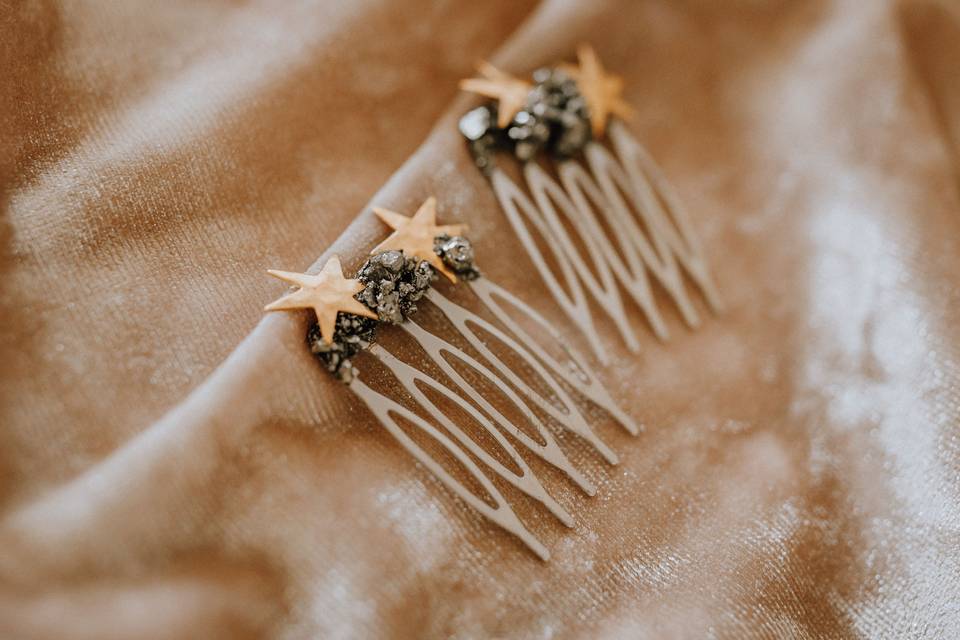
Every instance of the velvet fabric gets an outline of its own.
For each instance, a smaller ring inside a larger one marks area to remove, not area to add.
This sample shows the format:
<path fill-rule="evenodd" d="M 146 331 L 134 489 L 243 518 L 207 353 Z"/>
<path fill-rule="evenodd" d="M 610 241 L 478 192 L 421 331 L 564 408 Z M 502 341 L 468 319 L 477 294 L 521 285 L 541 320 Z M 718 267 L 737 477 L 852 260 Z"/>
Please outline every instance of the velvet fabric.
<path fill-rule="evenodd" d="M 225 3 L 20 0 L 0 4 L 0 637 L 9 638 L 960 638 L 960 197 L 960 8 L 949 0 L 671 0 Z M 369 204 L 411 213 L 427 195 L 437 195 L 441 222 L 468 222 L 483 271 L 573 332 L 545 292 L 455 129 L 458 116 L 478 101 L 455 87 L 483 57 L 516 74 L 572 57 L 578 42 L 591 42 L 608 69 L 622 75 L 637 116 L 629 127 L 657 159 L 693 216 L 727 309 L 691 332 L 670 312 L 671 341 L 658 344 L 635 309 L 643 350 L 631 356 L 610 326 L 602 331 L 615 363 L 600 374 L 617 401 L 647 429 L 636 439 L 607 424 L 600 431 L 623 461 L 610 468 L 574 440 L 569 444 L 600 492 L 589 499 L 547 472 L 544 482 L 578 521 L 569 531 L 534 507 L 521 514 L 554 554 L 549 564 L 459 502 L 401 449 L 348 390 L 321 370 L 303 345 L 307 314 L 262 315 L 261 307 L 285 291 L 265 269 L 301 270 L 337 252 L 351 270 L 386 233 Z"/>

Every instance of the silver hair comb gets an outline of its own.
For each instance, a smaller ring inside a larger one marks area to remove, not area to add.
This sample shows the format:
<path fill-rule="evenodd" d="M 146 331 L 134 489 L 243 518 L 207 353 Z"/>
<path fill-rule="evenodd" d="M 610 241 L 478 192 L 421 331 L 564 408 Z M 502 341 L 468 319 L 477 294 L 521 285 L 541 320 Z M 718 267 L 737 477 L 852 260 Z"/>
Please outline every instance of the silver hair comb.
<path fill-rule="evenodd" d="M 636 434 L 639 428 L 615 403 L 582 359 L 566 347 L 546 319 L 514 295 L 481 275 L 474 265 L 471 243 L 462 234 L 464 225 L 436 225 L 436 201 L 431 196 L 411 218 L 379 208 L 374 211 L 395 230 L 358 271 L 355 279 L 344 278 L 338 257 L 331 258 L 318 275 L 268 272 L 300 288 L 267 305 L 266 310 L 314 309 L 318 321 L 308 330 L 307 343 L 329 370 L 347 384 L 402 446 L 466 503 L 519 538 L 541 558 L 549 558 L 549 552 L 521 522 L 507 500 L 468 451 L 490 471 L 543 505 L 566 526 L 573 526 L 574 518 L 549 494 L 518 449 L 525 448 L 562 472 L 587 495 L 595 495 L 595 487 L 570 461 L 540 416 L 541 413 L 584 440 L 612 465 L 619 461 L 615 453 L 595 434 L 568 389 L 574 389 L 615 418 L 628 432 Z M 444 381 L 399 357 L 375 340 L 378 324 L 397 324 L 443 375 Z M 401 427 L 399 417 L 452 456 L 495 502 L 493 507 L 470 490 Z M 421 412 L 413 410 L 399 398 L 386 395 L 363 379 L 352 359 L 363 350 L 375 357 L 393 378 L 392 392 L 402 390 Z M 424 391 L 428 389 L 444 398 L 471 418 L 518 470 L 511 470 L 474 438 Z M 475 353 L 476 357 L 432 332 L 416 320 L 417 305 L 427 300 Z M 438 272 L 454 283 L 463 280 L 473 291 L 476 303 L 494 322 L 449 299 L 432 287 Z M 491 385 L 536 432 L 533 437 L 500 410 L 488 390 Z M 523 325 L 533 327 L 563 354 L 562 362 L 534 340 Z M 507 365 L 505 353 L 522 363 L 523 376 Z M 498 354 L 480 334 L 491 336 L 505 351 Z M 468 376 L 450 361 L 455 360 L 474 374 Z M 510 315 L 504 307 L 514 309 L 521 321 Z"/>
<path fill-rule="evenodd" d="M 480 67 L 481 77 L 461 81 L 461 88 L 497 100 L 473 110 L 461 118 L 460 127 L 478 166 L 488 175 L 502 209 L 560 308 L 581 331 L 600 363 L 608 360 L 596 330 L 589 301 L 591 297 L 615 325 L 628 349 L 639 351 L 639 341 L 625 314 L 621 288 L 642 311 L 656 336 L 665 341 L 669 334 L 651 289 L 651 276 L 675 303 L 688 327 L 698 327 L 700 320 L 688 294 L 681 269 L 698 286 L 712 310 L 720 311 L 721 303 L 698 240 L 682 205 L 651 156 L 620 122 L 611 119 L 612 114 L 629 119 L 633 111 L 620 97 L 623 80 L 605 71 L 592 48 L 583 44 L 578 51 L 579 64 L 536 70 L 532 83 L 512 77 L 484 62 Z M 510 154 L 522 163 L 523 189 L 495 164 L 498 155 Z M 554 273 L 536 241 L 539 236 L 560 271 Z M 553 175 L 535 161 L 544 156 Z M 564 220 L 576 231 L 576 239 L 568 232 Z M 613 152 L 600 142 L 607 137 Z"/>

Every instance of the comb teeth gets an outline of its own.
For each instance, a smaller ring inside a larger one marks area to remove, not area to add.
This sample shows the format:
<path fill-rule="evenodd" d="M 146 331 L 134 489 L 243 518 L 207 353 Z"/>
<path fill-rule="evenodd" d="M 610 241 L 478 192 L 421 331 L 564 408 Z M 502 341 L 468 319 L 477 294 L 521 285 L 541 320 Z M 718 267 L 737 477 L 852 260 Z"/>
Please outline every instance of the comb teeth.
<path fill-rule="evenodd" d="M 526 529 L 502 494 L 468 455 L 441 431 L 409 409 L 373 390 L 360 380 L 356 379 L 351 384 L 352 389 L 376 416 L 380 422 L 400 443 L 404 448 L 435 475 L 446 486 L 464 501 L 489 519 L 517 537 L 544 561 L 551 557 L 545 546 Z M 496 505 L 492 507 L 469 490 L 411 438 L 404 431 L 396 421 L 396 417 L 401 417 L 429 436 L 455 458 L 492 498 Z"/>
<path fill-rule="evenodd" d="M 505 437 L 486 417 L 458 394 L 432 377 L 402 362 L 381 347 L 375 346 L 373 352 L 393 373 L 418 404 L 422 407 L 466 448 L 498 475 L 531 497 L 540 502 L 567 526 L 573 527 L 573 519 L 546 491 L 530 468 Z M 485 431 L 496 440 L 497 444 L 521 470 L 520 474 L 515 474 L 501 463 L 468 435 L 428 398 L 416 383 L 418 381 L 438 392 L 461 408 L 480 424 Z"/>
<path fill-rule="evenodd" d="M 537 357 L 553 372 L 564 381 L 610 414 L 632 435 L 638 435 L 640 429 L 632 418 L 619 408 L 599 380 L 575 351 L 566 344 L 554 327 L 550 325 L 544 317 L 520 299 L 488 279 L 482 278 L 471 282 L 470 286 L 478 297 L 501 324 L 511 331 L 523 344 L 530 345 Z M 531 336 L 496 302 L 496 297 L 504 300 L 537 325 L 546 337 L 550 338 L 567 356 L 567 367 L 559 362 L 543 349 L 539 348 Z"/>
<path fill-rule="evenodd" d="M 561 382 L 585 391 L 583 395 L 618 419 L 628 431 L 636 433 L 636 427 L 614 403 L 587 366 L 564 346 L 557 333 L 544 318 L 507 291 L 482 277 L 471 283 L 479 301 L 508 329 L 504 330 L 431 289 L 426 296 L 482 358 L 482 362 L 413 321 L 400 325 L 450 380 L 450 386 L 399 359 L 378 343 L 368 349 L 393 375 L 415 403 L 450 434 L 451 438 L 415 413 L 356 379 L 350 386 L 389 430 L 414 457 L 430 469 L 447 487 L 481 513 L 515 535 L 543 559 L 548 555 L 544 546 L 521 522 L 504 496 L 494 488 L 485 472 L 466 452 L 483 462 L 485 468 L 543 505 L 568 528 L 574 525 L 573 518 L 547 491 L 516 448 L 521 445 L 565 474 L 575 485 L 592 497 L 596 492 L 595 486 L 572 464 L 534 408 L 589 443 L 611 464 L 617 464 L 617 455 L 594 433 Z M 400 428 L 395 419 L 400 416 L 453 455 L 465 471 L 487 491 L 497 506 L 493 507 L 467 489 Z M 421 387 L 426 387 L 446 398 L 473 419 L 519 469 L 519 474 L 507 468 L 432 401 Z M 543 442 L 537 442 L 496 408 L 481 388 L 467 380 L 450 361 L 451 357 L 472 370 L 510 402 Z M 566 367 L 546 352 L 494 301 L 495 296 L 509 303 L 544 331 L 570 358 Z M 476 333 L 474 326 L 491 335 L 528 369 L 534 373 L 550 397 L 545 396 L 505 364 Z"/>
<path fill-rule="evenodd" d="M 559 306 L 582 333 L 597 358 L 605 365 L 609 359 L 596 331 L 589 298 L 611 319 L 629 350 L 639 351 L 639 342 L 625 312 L 621 288 L 642 311 L 656 337 L 666 341 L 669 335 L 650 286 L 650 275 L 668 295 L 689 327 L 696 328 L 700 321 L 684 283 L 684 272 L 700 290 L 714 312 L 722 308 L 698 240 L 683 209 L 653 159 L 619 122 L 613 122 L 608 130 L 616 156 L 599 143 L 589 142 L 584 151 L 586 164 L 571 159 L 554 163 L 559 183 L 536 163 L 524 164 L 523 177 L 530 195 L 498 168 L 490 175 L 496 196 L 515 232 Z M 558 265 L 560 273 L 552 271 L 533 234 L 537 233 Z M 577 247 L 561 216 L 575 229 L 588 255 L 584 256 Z M 617 231 L 614 236 L 604 228 Z"/>

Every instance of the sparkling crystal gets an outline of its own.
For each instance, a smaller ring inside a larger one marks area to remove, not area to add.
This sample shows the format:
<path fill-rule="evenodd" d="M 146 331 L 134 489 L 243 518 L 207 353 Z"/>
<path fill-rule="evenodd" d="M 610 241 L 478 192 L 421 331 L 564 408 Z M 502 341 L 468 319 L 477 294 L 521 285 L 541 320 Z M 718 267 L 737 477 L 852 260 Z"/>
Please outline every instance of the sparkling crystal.
<path fill-rule="evenodd" d="M 459 129 L 462 135 L 469 140 L 474 141 L 478 140 L 486 134 L 490 127 L 492 120 L 490 111 L 488 107 L 483 106 L 472 110 L 465 114 L 459 121 Z"/>

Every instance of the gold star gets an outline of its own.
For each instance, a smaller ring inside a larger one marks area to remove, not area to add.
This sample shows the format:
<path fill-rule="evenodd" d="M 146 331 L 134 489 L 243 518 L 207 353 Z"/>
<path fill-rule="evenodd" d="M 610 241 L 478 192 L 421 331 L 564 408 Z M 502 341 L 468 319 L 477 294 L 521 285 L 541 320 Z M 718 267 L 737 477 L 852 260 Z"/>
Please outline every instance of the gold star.
<path fill-rule="evenodd" d="M 563 69 L 574 77 L 581 92 L 587 103 L 594 136 L 598 138 L 603 137 L 610 114 L 616 115 L 624 119 L 631 119 L 635 112 L 621 97 L 623 82 L 621 77 L 607 73 L 603 68 L 595 51 L 588 44 L 583 44 L 578 47 L 578 67 L 563 64 Z"/>
<path fill-rule="evenodd" d="M 267 305 L 263 310 L 268 311 L 302 309 L 311 309 L 315 311 L 323 340 L 328 344 L 332 343 L 335 330 L 337 316 L 340 311 L 375 319 L 378 315 L 352 296 L 363 290 L 364 286 L 359 280 L 344 278 L 339 258 L 335 256 L 329 259 L 319 274 L 313 275 L 273 270 L 269 270 L 268 274 L 301 288 Z"/>
<path fill-rule="evenodd" d="M 498 100 L 498 127 L 503 128 L 507 126 L 518 112 L 525 106 L 531 87 L 529 83 L 514 77 L 509 74 L 499 70 L 491 64 L 486 62 L 481 62 L 478 66 L 478 70 L 484 78 L 475 78 L 460 80 L 459 87 L 463 90 Z"/>
<path fill-rule="evenodd" d="M 407 255 L 427 261 L 437 270 L 445 275 L 452 282 L 456 283 L 456 276 L 446 268 L 439 256 L 434 252 L 434 238 L 439 235 L 460 235 L 466 232 L 467 226 L 462 224 L 448 225 L 436 225 L 436 199 L 432 195 L 420 207 L 412 217 L 407 217 L 401 214 L 377 207 L 372 208 L 376 215 L 395 231 L 370 253 L 374 254 L 390 250 L 401 250 Z"/>

